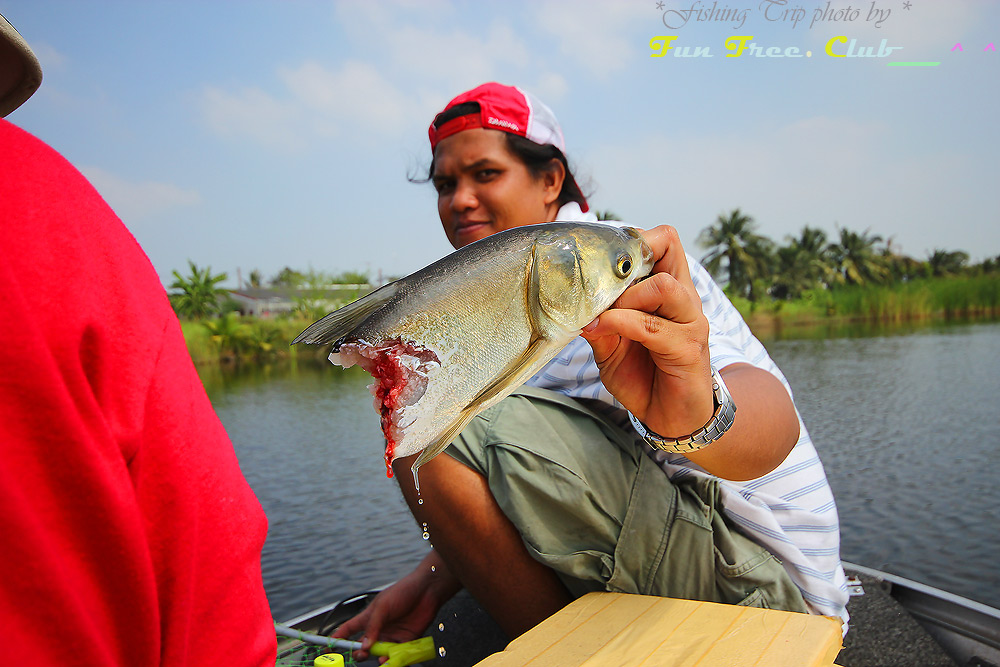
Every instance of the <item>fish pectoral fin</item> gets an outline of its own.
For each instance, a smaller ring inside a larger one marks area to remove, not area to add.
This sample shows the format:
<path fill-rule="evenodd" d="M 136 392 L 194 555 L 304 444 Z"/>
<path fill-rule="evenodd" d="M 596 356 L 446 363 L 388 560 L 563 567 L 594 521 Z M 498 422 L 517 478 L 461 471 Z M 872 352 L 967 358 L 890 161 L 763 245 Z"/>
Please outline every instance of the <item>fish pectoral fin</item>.
<path fill-rule="evenodd" d="M 529 379 L 543 366 L 562 349 L 566 342 L 558 343 L 542 337 L 538 337 L 531 342 L 525 351 L 514 360 L 485 388 L 470 402 L 470 406 L 479 406 L 479 410 L 489 407 L 500 401 Z"/>
<path fill-rule="evenodd" d="M 397 281 L 388 284 L 369 294 L 327 315 L 309 326 L 292 341 L 292 345 L 302 342 L 309 344 L 327 344 L 335 342 L 346 335 L 363 322 L 366 318 L 384 305 L 397 294 L 399 287 Z"/>
<path fill-rule="evenodd" d="M 536 338 L 521 355 L 517 358 L 485 388 L 470 401 L 437 440 L 423 450 L 411 467 L 414 478 L 415 488 L 419 490 L 418 468 L 437 456 L 454 440 L 476 415 L 495 404 L 507 396 L 526 381 L 565 345 L 543 338 Z"/>
<path fill-rule="evenodd" d="M 430 445 L 425 448 L 411 466 L 416 490 L 419 491 L 418 468 L 437 456 L 454 440 L 476 415 L 480 410 L 474 407 L 472 403 L 461 411 L 457 419 L 451 423 L 442 435 Z"/>

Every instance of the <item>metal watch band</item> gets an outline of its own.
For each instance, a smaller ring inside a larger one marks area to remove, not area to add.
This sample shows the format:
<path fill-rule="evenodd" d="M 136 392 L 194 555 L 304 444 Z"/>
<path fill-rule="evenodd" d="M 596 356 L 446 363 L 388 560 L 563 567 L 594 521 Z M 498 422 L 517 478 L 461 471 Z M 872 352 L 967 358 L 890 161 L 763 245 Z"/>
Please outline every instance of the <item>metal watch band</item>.
<path fill-rule="evenodd" d="M 667 438 L 654 432 L 629 412 L 630 419 L 638 434 L 651 446 L 664 451 L 683 454 L 699 450 L 718 439 L 730 429 L 734 422 L 736 407 L 728 390 L 715 366 L 711 367 L 713 384 L 715 411 L 713 416 L 704 427 L 687 436 L 679 438 Z"/>

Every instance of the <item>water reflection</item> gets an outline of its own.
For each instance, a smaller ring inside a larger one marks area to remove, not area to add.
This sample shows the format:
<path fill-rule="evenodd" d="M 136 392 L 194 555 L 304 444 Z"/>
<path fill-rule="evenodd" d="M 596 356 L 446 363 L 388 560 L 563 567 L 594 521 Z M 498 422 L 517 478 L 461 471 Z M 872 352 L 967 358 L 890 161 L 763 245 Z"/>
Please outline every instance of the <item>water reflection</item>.
<path fill-rule="evenodd" d="M 817 322 L 787 322 L 777 319 L 772 321 L 765 320 L 755 323 L 755 334 L 764 342 L 783 340 L 825 340 L 847 338 L 895 337 L 924 332 L 944 330 L 978 322 L 974 320 L 954 320 L 946 322 L 932 319 L 921 319 L 902 322 L 880 321 L 857 321 L 841 320 Z"/>
<path fill-rule="evenodd" d="M 329 365 L 297 364 L 207 374 L 210 396 L 232 439 L 243 470 L 269 518 L 269 534 L 262 558 L 265 584 L 275 617 L 283 619 L 366 588 L 382 585 L 406 573 L 428 550 L 393 480 L 387 480 L 381 454 L 384 444 L 367 386 L 371 378 L 360 369 L 341 370 Z"/>
<path fill-rule="evenodd" d="M 798 404 L 826 466 L 837 500 L 843 526 L 843 558 L 919 580 L 1000 607 L 1000 569 L 995 564 L 1000 548 L 999 424 L 996 415 L 1000 390 L 1000 323 L 957 326 L 926 324 L 890 328 L 852 324 L 849 337 L 829 337 L 829 328 L 804 339 L 773 339 L 765 344 L 792 383 Z M 365 588 L 384 584 L 409 571 L 427 551 L 422 529 L 409 514 L 394 481 L 386 479 L 381 453 L 383 442 L 364 371 L 303 362 L 293 365 L 200 370 L 211 398 L 232 439 L 244 471 L 269 516 L 270 530 L 263 558 L 265 582 L 276 618 L 283 619 Z"/>
<path fill-rule="evenodd" d="M 825 464 L 837 501 L 842 524 L 842 555 L 846 559 L 894 572 L 1000 607 L 1000 572 L 994 555 L 1000 551 L 1000 497 L 998 453 L 1000 449 L 1000 427 L 996 418 L 1000 383 L 1000 323 L 959 326 L 933 326 L 916 333 L 853 339 L 774 341 L 767 346 L 795 389 L 796 401 Z"/>

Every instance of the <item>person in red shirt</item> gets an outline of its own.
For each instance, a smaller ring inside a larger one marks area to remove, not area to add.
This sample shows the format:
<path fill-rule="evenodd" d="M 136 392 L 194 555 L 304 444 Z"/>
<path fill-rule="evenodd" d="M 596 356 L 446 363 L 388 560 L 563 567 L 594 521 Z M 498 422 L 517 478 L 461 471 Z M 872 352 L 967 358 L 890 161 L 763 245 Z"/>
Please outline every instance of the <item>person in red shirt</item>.
<path fill-rule="evenodd" d="M 260 554 L 268 526 L 262 508 L 239 469 L 234 450 L 203 389 L 158 276 L 134 238 L 85 178 L 52 148 L 0 118 L 0 309 L 4 320 L 0 332 L 0 624 L 5 634 L 0 663 L 15 665 L 53 661 L 62 652 L 76 665 L 206 665 L 211 664 L 274 665 L 277 644 L 261 577 Z M 0 116 L 21 104 L 40 84 L 41 71 L 28 46 L 0 16 Z"/>

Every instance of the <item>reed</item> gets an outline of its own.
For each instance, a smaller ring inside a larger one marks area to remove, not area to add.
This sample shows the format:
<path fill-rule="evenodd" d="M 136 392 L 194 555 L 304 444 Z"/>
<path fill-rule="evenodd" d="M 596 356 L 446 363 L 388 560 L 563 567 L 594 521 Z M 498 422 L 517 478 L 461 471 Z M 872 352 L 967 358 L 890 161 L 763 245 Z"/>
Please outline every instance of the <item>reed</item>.
<path fill-rule="evenodd" d="M 1000 315 L 1000 276 L 990 275 L 914 280 L 906 283 L 833 289 L 826 293 L 824 298 L 816 298 L 817 304 L 827 315 L 875 321 L 899 322 L 927 318 L 938 318 L 949 319 Z"/>
<path fill-rule="evenodd" d="M 312 319 L 290 318 L 268 318 L 242 317 L 235 313 L 230 313 L 222 317 L 200 320 L 185 320 L 180 323 L 190 355 L 196 365 L 258 363 L 283 360 L 306 361 L 323 359 L 329 353 L 325 346 L 291 346 L 291 341 L 311 323 Z"/>
<path fill-rule="evenodd" d="M 1000 274 L 987 274 L 978 276 L 924 279 L 879 286 L 842 287 L 831 290 L 810 290 L 797 300 L 771 300 L 752 302 L 740 297 L 732 297 L 732 301 L 759 338 L 789 338 L 845 335 L 857 323 L 889 327 L 927 320 L 1000 317 Z M 182 321 L 181 326 L 192 359 L 199 365 L 255 363 L 281 360 L 304 361 L 322 361 L 328 353 L 327 346 L 290 346 L 291 341 L 313 321 L 308 318 L 276 318 L 262 319 L 239 316 L 233 312 L 221 318 Z"/>
<path fill-rule="evenodd" d="M 854 331 L 859 323 L 883 329 L 928 321 L 1000 317 L 1000 274 L 987 275 L 922 279 L 888 285 L 841 287 L 830 290 L 818 289 L 805 292 L 801 298 L 789 301 L 771 300 L 756 303 L 737 297 L 731 300 L 759 338 L 786 338 L 835 336 Z"/>

